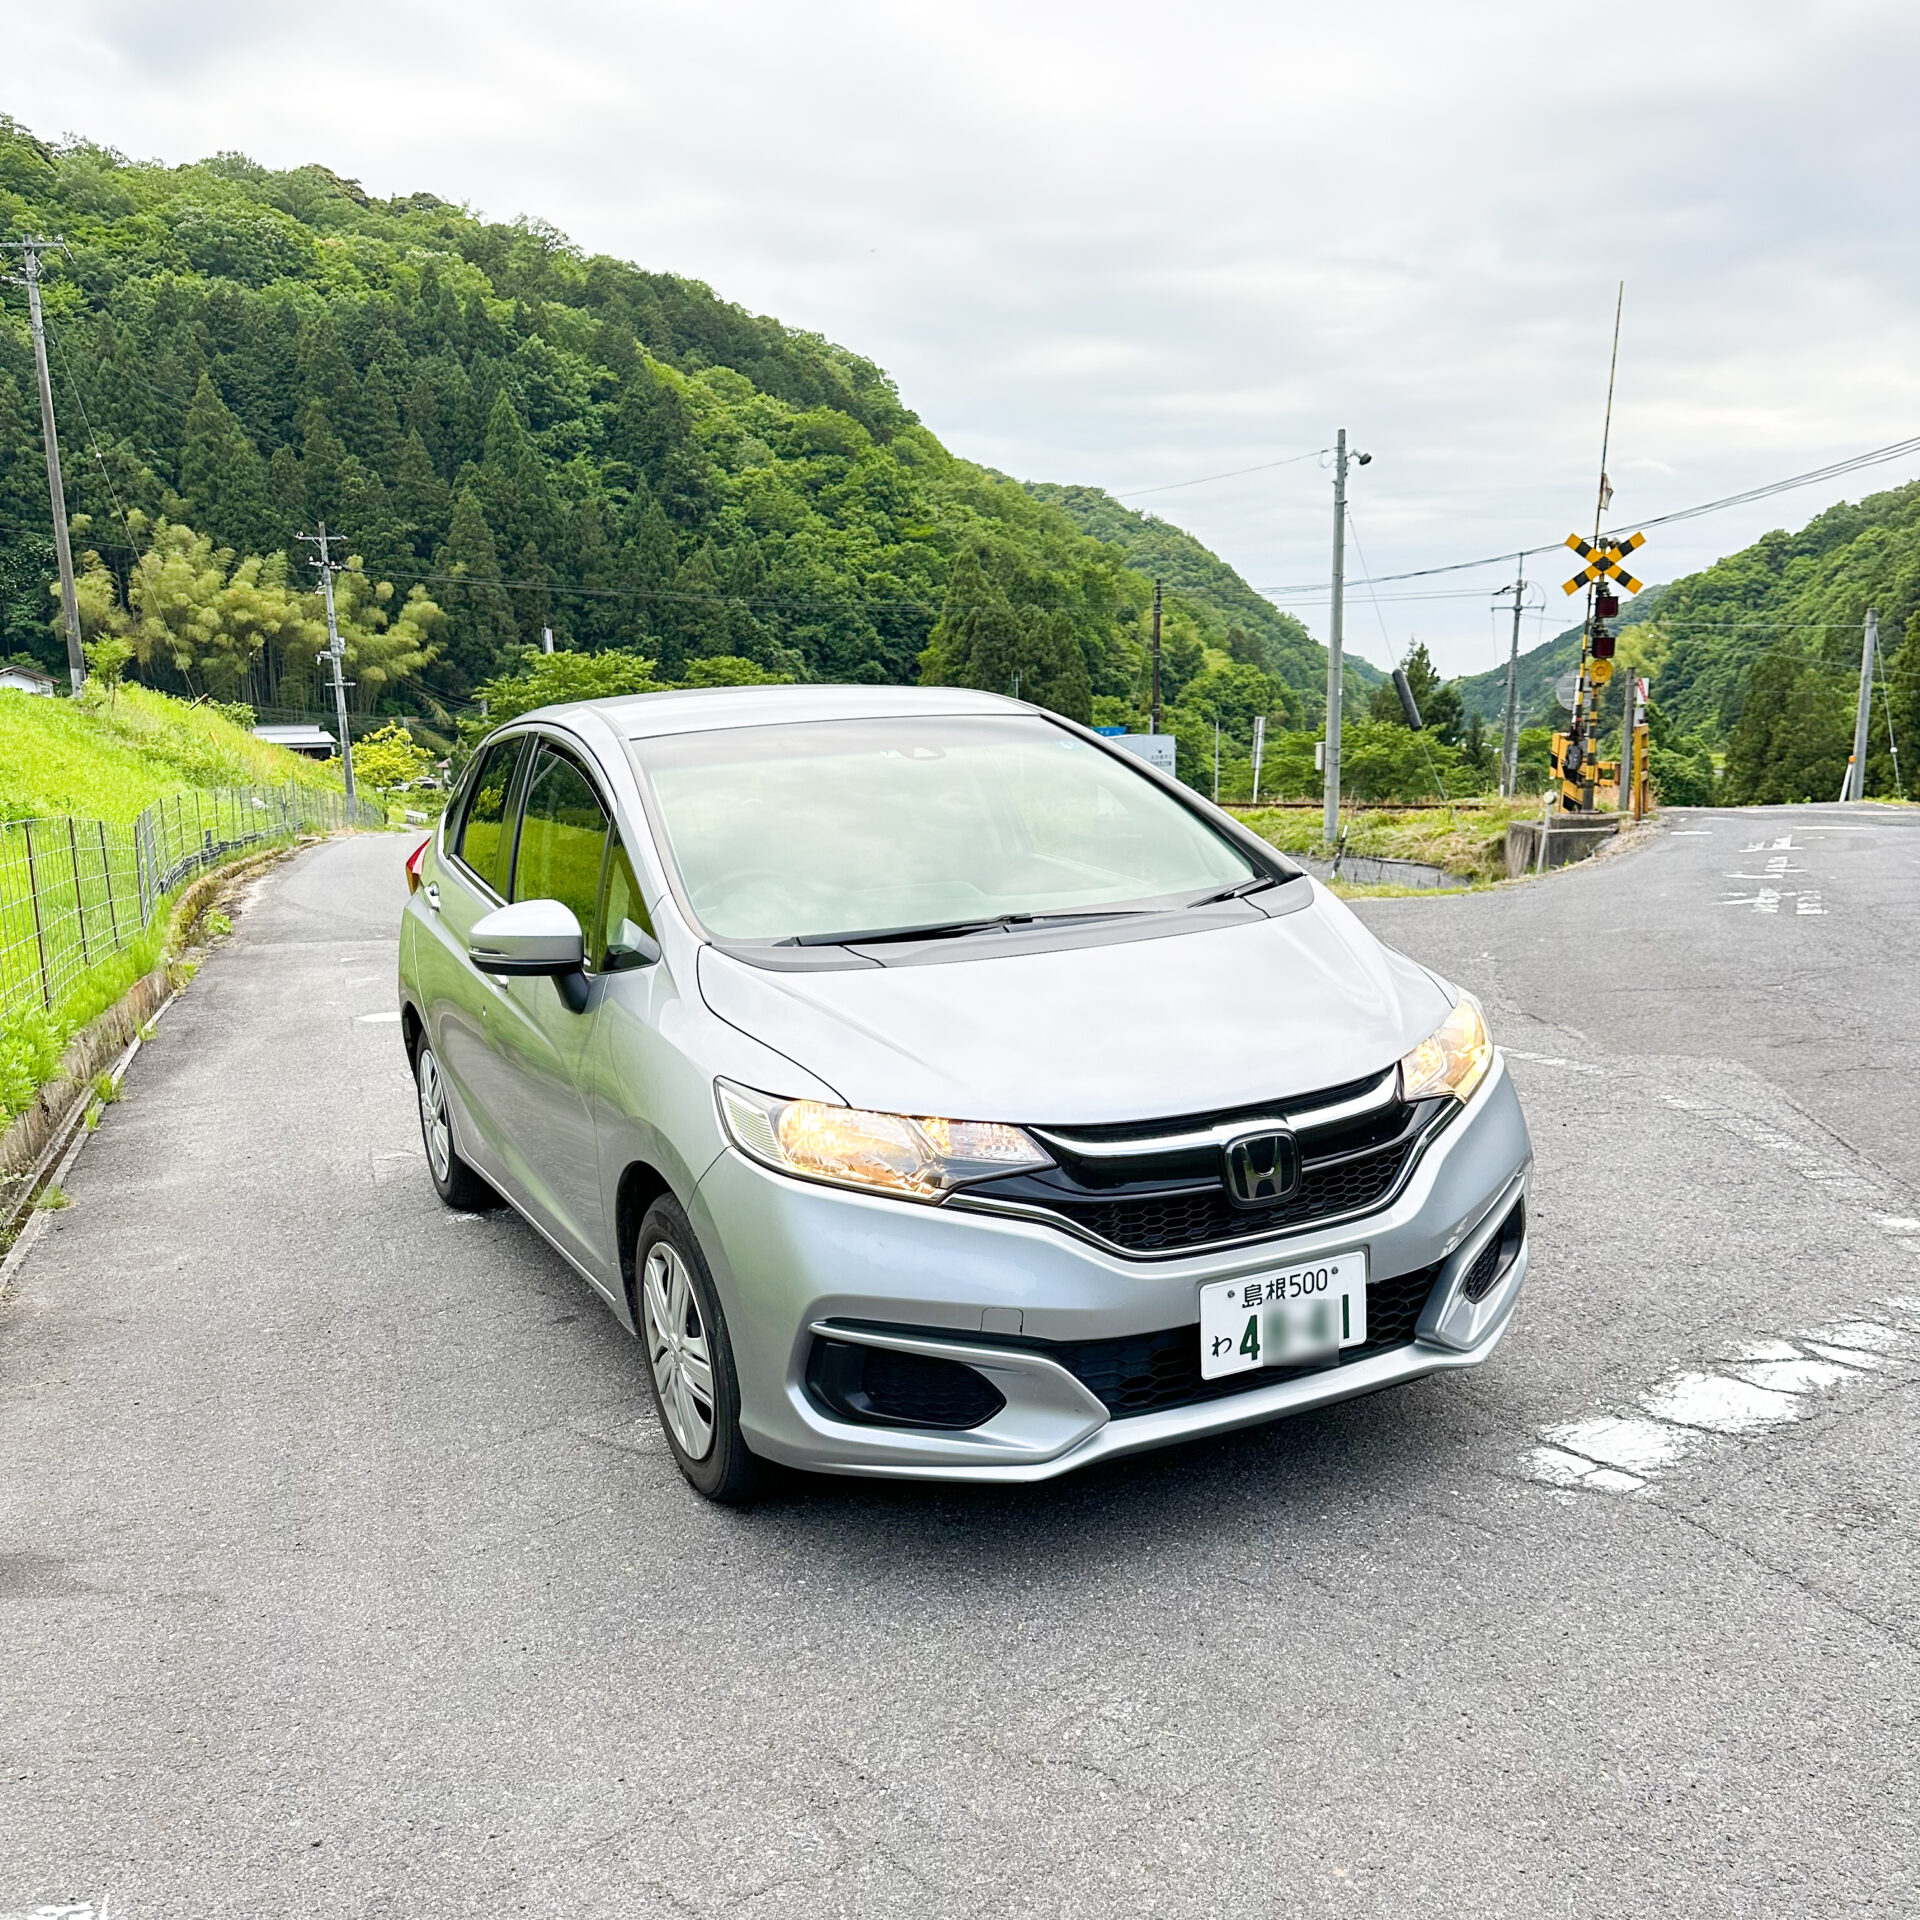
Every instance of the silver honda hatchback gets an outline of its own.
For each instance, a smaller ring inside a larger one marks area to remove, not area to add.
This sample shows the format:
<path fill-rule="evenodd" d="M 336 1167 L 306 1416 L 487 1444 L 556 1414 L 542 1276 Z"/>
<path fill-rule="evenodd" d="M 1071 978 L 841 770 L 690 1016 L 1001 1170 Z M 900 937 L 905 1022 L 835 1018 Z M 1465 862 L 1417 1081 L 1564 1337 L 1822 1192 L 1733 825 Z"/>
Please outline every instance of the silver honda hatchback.
<path fill-rule="evenodd" d="M 1257 1423 L 1485 1359 L 1504 1332 L 1528 1265 L 1529 1134 L 1475 999 L 1377 941 L 1339 900 L 1237 822 L 1106 738 L 1018 701 L 960 690 L 796 686 L 672 693 L 546 708 L 500 729 L 480 746 L 436 833 L 412 858 L 400 949 L 400 1006 L 432 1179 L 451 1207 L 512 1203 L 639 1335 L 663 1431 L 687 1480 L 711 1499 L 745 1498 L 763 1460 L 820 1471 L 948 1480 L 1036 1481 L 1103 1458 Z"/>

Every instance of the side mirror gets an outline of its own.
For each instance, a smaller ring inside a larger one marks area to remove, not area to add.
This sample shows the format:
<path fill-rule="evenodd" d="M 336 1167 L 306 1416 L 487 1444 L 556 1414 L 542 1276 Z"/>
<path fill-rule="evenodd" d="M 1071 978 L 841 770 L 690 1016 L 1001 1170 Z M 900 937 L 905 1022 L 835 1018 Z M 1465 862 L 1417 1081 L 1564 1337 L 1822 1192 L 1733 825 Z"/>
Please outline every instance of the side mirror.
<path fill-rule="evenodd" d="M 469 958 L 480 971 L 502 977 L 553 977 L 566 1004 L 576 1012 L 585 1007 L 584 938 L 577 917 L 563 904 L 550 898 L 515 902 L 493 911 L 474 923 L 469 936 Z"/>

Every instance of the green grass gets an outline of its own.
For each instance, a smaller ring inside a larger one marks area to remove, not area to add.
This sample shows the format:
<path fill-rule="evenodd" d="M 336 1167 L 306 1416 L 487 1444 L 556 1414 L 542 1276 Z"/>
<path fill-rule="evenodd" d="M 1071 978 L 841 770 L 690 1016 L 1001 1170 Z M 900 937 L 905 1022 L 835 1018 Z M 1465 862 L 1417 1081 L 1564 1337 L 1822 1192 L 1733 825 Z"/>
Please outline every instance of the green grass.
<path fill-rule="evenodd" d="M 0 1128 L 27 1109 L 39 1088 L 55 1076 L 63 1050 L 74 1034 L 109 1007 L 160 961 L 173 905 L 170 898 L 163 902 L 144 932 L 126 948 L 92 967 L 52 1009 L 28 1005 L 0 1015 Z"/>
<path fill-rule="evenodd" d="M 1471 806 L 1351 810 L 1347 815 L 1346 849 L 1349 854 L 1424 862 L 1467 881 L 1487 882 L 1504 877 L 1505 832 L 1510 820 L 1538 818 L 1538 801 L 1481 803 Z M 1290 853 L 1324 855 L 1319 810 L 1297 809 L 1236 810 L 1245 823 L 1278 849 Z"/>
<path fill-rule="evenodd" d="M 126 823 L 158 799 L 185 789 L 284 785 L 290 780 L 305 788 L 339 788 L 338 770 L 262 742 L 222 712 L 135 686 L 122 686 L 110 699 L 90 693 L 76 699 L 42 697 L 0 689 L 0 819 L 61 815 Z"/>
<path fill-rule="evenodd" d="M 290 780 L 303 788 L 340 790 L 337 770 L 259 741 L 224 712 L 134 686 L 122 686 L 110 698 L 94 690 L 77 699 L 39 697 L 0 689 L 0 820 L 67 815 L 123 826 L 155 801 L 188 792 L 230 787 L 284 787 Z M 22 1112 L 54 1073 L 67 1042 L 161 960 L 172 907 L 171 898 L 160 903 L 148 925 L 125 949 L 103 958 L 78 978 L 53 1006 L 19 1005 L 0 1015 L 0 1127 Z M 131 879 L 116 866 L 116 892 L 131 892 Z M 228 931 L 224 916 L 209 916 L 209 932 Z M 102 909 L 96 898 L 87 909 L 97 933 Z M 122 866 L 132 855 L 122 848 L 113 856 Z"/>

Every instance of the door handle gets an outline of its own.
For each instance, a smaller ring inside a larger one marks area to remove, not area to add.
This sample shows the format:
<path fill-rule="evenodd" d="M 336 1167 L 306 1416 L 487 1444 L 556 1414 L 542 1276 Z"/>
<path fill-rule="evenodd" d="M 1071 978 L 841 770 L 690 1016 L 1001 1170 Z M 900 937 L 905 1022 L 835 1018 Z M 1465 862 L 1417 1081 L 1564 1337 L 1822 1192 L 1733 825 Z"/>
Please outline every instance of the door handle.
<path fill-rule="evenodd" d="M 424 896 L 429 906 L 437 913 L 440 909 L 440 897 L 437 883 L 429 881 L 423 889 Z"/>

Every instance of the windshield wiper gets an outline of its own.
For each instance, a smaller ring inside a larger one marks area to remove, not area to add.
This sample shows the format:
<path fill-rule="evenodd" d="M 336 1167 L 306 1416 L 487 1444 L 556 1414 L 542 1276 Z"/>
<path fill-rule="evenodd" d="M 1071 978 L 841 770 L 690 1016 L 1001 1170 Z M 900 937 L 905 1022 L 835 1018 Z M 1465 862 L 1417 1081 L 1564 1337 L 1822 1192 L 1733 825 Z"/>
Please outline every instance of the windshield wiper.
<path fill-rule="evenodd" d="M 1067 909 L 1036 913 L 1018 913 L 978 919 L 898 927 L 820 934 L 793 935 L 773 944 L 800 946 L 837 945 L 857 946 L 924 939 L 929 940 L 964 937 L 975 933 L 993 931 L 1018 931 L 1028 927 L 1068 921 L 1129 917 L 1155 909 L 1122 908 L 1118 909 Z"/>
<path fill-rule="evenodd" d="M 1185 904 L 1191 908 L 1224 902 L 1243 897 L 1266 888 L 1283 884 L 1282 877 L 1270 875 L 1257 875 L 1231 887 L 1199 897 Z"/>

